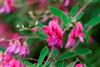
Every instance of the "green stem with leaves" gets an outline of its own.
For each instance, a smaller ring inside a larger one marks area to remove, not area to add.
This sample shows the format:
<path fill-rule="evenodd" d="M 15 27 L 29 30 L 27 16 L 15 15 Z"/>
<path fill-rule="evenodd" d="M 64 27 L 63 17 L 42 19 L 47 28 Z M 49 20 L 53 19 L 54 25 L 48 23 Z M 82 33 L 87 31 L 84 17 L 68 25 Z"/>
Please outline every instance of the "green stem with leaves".
<path fill-rule="evenodd" d="M 53 46 L 50 52 L 48 57 L 43 66 L 44 67 L 46 66 L 46 64 L 49 60 L 52 55 L 52 53 L 54 49 L 54 48 Z"/>
<path fill-rule="evenodd" d="M 81 13 L 83 12 L 86 7 L 87 7 L 89 3 L 86 4 L 78 11 L 74 17 L 74 19 Z"/>

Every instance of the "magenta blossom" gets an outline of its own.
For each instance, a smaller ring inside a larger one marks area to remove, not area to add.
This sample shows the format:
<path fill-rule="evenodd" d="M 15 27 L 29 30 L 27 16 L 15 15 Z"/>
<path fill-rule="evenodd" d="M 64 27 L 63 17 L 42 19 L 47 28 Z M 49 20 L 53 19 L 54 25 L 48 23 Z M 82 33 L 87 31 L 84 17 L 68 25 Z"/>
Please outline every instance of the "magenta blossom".
<path fill-rule="evenodd" d="M 9 43 L 9 41 L 6 41 L 5 39 L 0 41 L 0 46 L 6 48 L 10 45 L 8 45 Z"/>
<path fill-rule="evenodd" d="M 22 37 L 21 39 L 21 35 L 20 37 L 18 33 L 14 33 L 12 36 L 12 38 L 9 42 L 9 45 L 6 50 L 6 54 L 11 54 L 9 55 L 18 54 L 21 56 L 25 57 L 29 54 L 29 50 L 27 45 L 25 41 L 25 37 L 24 39 Z M 24 41 L 21 40 L 23 39 Z"/>
<path fill-rule="evenodd" d="M 16 0 L 5 0 L 3 5 L 0 9 L 0 13 L 7 13 L 7 14 L 13 11 L 14 9 L 14 1 Z"/>
<path fill-rule="evenodd" d="M 19 34 L 17 33 L 13 33 L 11 37 L 13 40 L 18 40 L 19 38 Z"/>
<path fill-rule="evenodd" d="M 75 67 L 83 67 L 83 65 L 81 64 L 76 64 Z"/>
<path fill-rule="evenodd" d="M 75 0 L 63 0 L 63 5 L 67 7 L 69 6 L 73 6 L 75 4 Z"/>
<path fill-rule="evenodd" d="M 80 41 L 83 42 L 84 42 L 84 33 L 81 31 L 83 31 L 83 27 L 81 23 L 79 22 L 78 21 L 76 25 L 76 29 L 77 35 L 75 36 L 79 37 Z"/>
<path fill-rule="evenodd" d="M 0 62 L 2 62 L 3 58 L 3 54 L 4 53 L 0 52 Z"/>
<path fill-rule="evenodd" d="M 58 8 L 63 11 L 66 15 L 69 15 L 69 10 L 64 6 L 60 4 L 59 3 Z"/>
<path fill-rule="evenodd" d="M 64 0 L 64 6 L 68 6 L 70 2 L 70 0 Z"/>
<path fill-rule="evenodd" d="M 29 50 L 27 45 L 26 42 L 22 42 L 24 43 L 22 45 L 19 40 L 15 40 L 14 42 L 10 41 L 9 45 L 11 46 L 8 46 L 7 50 L 6 48 L 6 54 L 10 54 L 11 55 L 15 54 L 19 54 L 20 56 L 25 57 L 29 54 Z"/>
<path fill-rule="evenodd" d="M 84 33 L 81 31 L 83 31 L 83 27 L 81 23 L 79 22 L 77 22 L 76 27 L 72 29 L 69 35 L 68 40 L 65 47 L 68 48 L 69 47 L 73 47 L 74 43 L 75 45 L 75 41 L 78 37 L 81 43 L 82 42 L 83 44 L 84 40 Z"/>
<path fill-rule="evenodd" d="M 11 29 L 10 29 L 9 25 L 8 25 L 4 22 L 0 22 L 0 39 L 3 38 L 10 38 Z"/>
<path fill-rule="evenodd" d="M 75 43 L 76 34 L 75 36 L 76 32 L 75 34 L 76 30 L 74 29 L 73 28 L 69 35 L 68 40 L 65 47 L 68 48 L 68 47 L 72 47 Z"/>
<path fill-rule="evenodd" d="M 37 32 L 37 29 L 39 28 L 35 27 L 34 28 L 33 27 L 31 31 L 34 32 L 32 33 Z"/>
<path fill-rule="evenodd" d="M 13 67 L 25 67 L 25 65 L 21 64 L 21 62 L 14 59 L 10 62 L 10 66 Z"/>
<path fill-rule="evenodd" d="M 19 53 L 19 52 L 21 48 L 21 42 L 20 44 L 19 40 L 17 40 L 13 43 L 11 40 L 9 44 L 11 46 L 8 46 L 7 50 L 6 48 L 6 53 L 9 54 L 15 54 Z"/>
<path fill-rule="evenodd" d="M 24 65 L 19 61 L 13 58 L 11 55 L 7 54 L 0 53 L 0 57 L 1 55 L 3 56 L 1 57 L 0 58 L 2 58 L 2 60 L 0 62 L 0 67 L 25 67 L 25 65 Z"/>
<path fill-rule="evenodd" d="M 43 17 L 41 21 L 42 23 L 46 23 L 46 22 L 48 18 L 49 17 Z"/>
<path fill-rule="evenodd" d="M 44 29 L 45 32 L 48 36 L 47 40 L 49 47 L 53 48 L 51 47 L 60 48 L 62 47 L 62 44 L 63 32 L 58 23 L 58 22 L 57 18 L 53 18 L 49 23 L 49 25 L 45 27 L 45 31 Z"/>
<path fill-rule="evenodd" d="M 26 42 L 24 42 L 22 47 L 21 48 L 19 55 L 23 57 L 27 57 L 25 56 L 29 55 L 29 50 Z"/>

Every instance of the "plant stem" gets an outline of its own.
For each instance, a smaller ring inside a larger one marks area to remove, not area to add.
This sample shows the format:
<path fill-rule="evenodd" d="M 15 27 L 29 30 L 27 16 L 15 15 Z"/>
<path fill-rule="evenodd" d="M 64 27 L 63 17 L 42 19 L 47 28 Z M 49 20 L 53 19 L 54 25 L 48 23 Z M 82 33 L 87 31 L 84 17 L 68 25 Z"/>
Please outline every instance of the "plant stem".
<path fill-rule="evenodd" d="M 76 14 L 73 18 L 76 19 L 76 18 L 79 14 L 83 12 L 83 10 L 87 7 L 89 3 L 85 4 Z M 66 30 L 67 29 L 64 29 L 64 34 Z"/>
<path fill-rule="evenodd" d="M 77 13 L 74 17 L 75 18 L 81 13 L 82 13 L 83 10 L 87 7 L 89 3 L 88 3 L 84 5 Z"/>
<path fill-rule="evenodd" d="M 23 59 L 32 60 L 38 62 L 38 60 L 33 58 L 25 58 Z"/>
<path fill-rule="evenodd" d="M 46 64 L 49 60 L 51 56 L 54 49 L 54 47 L 53 47 L 50 52 L 48 57 L 43 66 L 44 67 L 46 66 Z"/>
<path fill-rule="evenodd" d="M 94 27 L 90 26 L 89 26 L 86 31 L 87 32 L 89 31 Z"/>

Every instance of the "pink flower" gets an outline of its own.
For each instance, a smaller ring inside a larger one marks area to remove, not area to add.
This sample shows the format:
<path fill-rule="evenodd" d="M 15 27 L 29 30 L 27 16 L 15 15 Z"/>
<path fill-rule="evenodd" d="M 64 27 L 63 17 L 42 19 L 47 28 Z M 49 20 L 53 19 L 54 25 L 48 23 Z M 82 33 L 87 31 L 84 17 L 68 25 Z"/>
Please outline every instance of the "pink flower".
<path fill-rule="evenodd" d="M 18 40 L 19 36 L 19 34 L 17 33 L 13 33 L 12 36 L 13 41 L 14 40 Z"/>
<path fill-rule="evenodd" d="M 69 10 L 64 6 L 60 4 L 58 4 L 58 8 L 63 11 L 66 15 L 69 15 Z"/>
<path fill-rule="evenodd" d="M 4 53 L 0 52 L 0 63 L 3 59 L 3 54 Z"/>
<path fill-rule="evenodd" d="M 12 35 L 12 39 L 9 41 L 9 45 L 6 50 L 6 54 L 10 54 L 11 55 L 15 54 L 19 54 L 20 56 L 25 57 L 29 54 L 29 50 L 27 45 L 25 41 L 25 38 L 23 42 L 23 37 L 21 40 L 21 37 L 17 34 L 19 33 L 15 33 Z"/>
<path fill-rule="evenodd" d="M 68 7 L 69 6 L 73 6 L 75 4 L 75 0 L 63 0 L 64 6 Z"/>
<path fill-rule="evenodd" d="M 10 29 L 9 25 L 8 25 L 4 22 L 0 22 L 0 38 L 10 38 L 11 29 Z"/>
<path fill-rule="evenodd" d="M 68 40 L 65 47 L 68 48 L 69 47 L 73 47 L 74 43 L 75 45 L 76 33 L 76 29 L 72 29 L 72 30 L 69 35 Z"/>
<path fill-rule="evenodd" d="M 70 0 L 64 0 L 64 6 L 68 6 L 70 2 Z"/>
<path fill-rule="evenodd" d="M 83 65 L 81 64 L 76 64 L 75 67 L 83 67 Z"/>
<path fill-rule="evenodd" d="M 21 62 L 14 59 L 12 61 L 11 59 L 10 66 L 11 67 L 26 67 L 22 64 L 21 63 Z"/>
<path fill-rule="evenodd" d="M 26 42 L 24 42 L 22 47 L 21 48 L 20 52 L 19 53 L 20 56 L 25 57 L 29 54 L 29 50 L 27 45 Z"/>
<path fill-rule="evenodd" d="M 83 27 L 81 23 L 79 22 L 77 22 L 76 26 L 77 32 L 76 30 L 77 34 L 77 38 L 78 36 L 80 40 L 82 42 L 84 42 L 84 33 L 81 31 L 83 31 Z"/>
<path fill-rule="evenodd" d="M 48 18 L 49 17 L 43 17 L 41 21 L 42 23 L 46 23 L 46 22 Z"/>
<path fill-rule="evenodd" d="M 11 55 L 7 54 L 3 57 L 6 62 L 9 62 L 11 59 L 12 61 L 12 59 Z"/>
<path fill-rule="evenodd" d="M 5 40 L 0 41 L 0 46 L 5 47 L 3 48 L 7 48 L 9 45 L 8 46 L 9 42 L 4 39 Z"/>
<path fill-rule="evenodd" d="M 45 31 L 44 29 L 45 32 L 48 36 L 47 40 L 49 47 L 61 48 L 62 46 L 62 44 L 63 32 L 58 23 L 58 22 L 57 18 L 53 18 L 49 23 L 49 25 L 45 27 Z"/>
<path fill-rule="evenodd" d="M 81 23 L 79 22 L 77 22 L 76 27 L 72 29 L 69 35 L 68 40 L 65 47 L 68 48 L 69 47 L 73 47 L 74 43 L 75 45 L 75 41 L 78 37 L 81 43 L 82 42 L 83 44 L 84 40 L 84 33 L 81 31 L 83 31 L 83 27 Z"/>
<path fill-rule="evenodd" d="M 31 28 L 33 29 L 31 30 L 33 33 L 37 31 L 37 27 L 33 27 L 35 28 Z"/>
<path fill-rule="evenodd" d="M 9 54 L 15 54 L 19 53 L 19 52 L 21 48 L 21 42 L 20 44 L 19 40 L 17 40 L 13 43 L 14 42 L 10 41 L 10 46 L 6 49 L 6 53 Z"/>
<path fill-rule="evenodd" d="M 3 5 L 0 9 L 0 13 L 7 13 L 7 14 L 13 11 L 14 9 L 14 1 L 16 0 L 5 0 Z"/>
<path fill-rule="evenodd" d="M 4 60 L 0 61 L 0 67 L 26 67 L 21 63 L 19 63 L 21 62 L 17 60 L 12 57 L 11 55 L 7 54 L 3 54 L 3 55 L 2 59 Z"/>

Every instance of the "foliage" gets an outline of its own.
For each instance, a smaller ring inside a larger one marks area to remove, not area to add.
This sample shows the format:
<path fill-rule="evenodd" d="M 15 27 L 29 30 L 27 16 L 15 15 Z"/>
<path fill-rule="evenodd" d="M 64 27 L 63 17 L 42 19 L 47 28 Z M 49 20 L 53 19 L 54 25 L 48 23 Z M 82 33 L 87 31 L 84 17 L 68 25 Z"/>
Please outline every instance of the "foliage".
<path fill-rule="evenodd" d="M 99 50 L 100 44 L 99 40 L 100 34 L 99 36 L 100 22 L 100 0 L 15 0 L 15 3 L 12 3 L 13 8 L 9 7 L 10 3 L 6 6 L 5 7 L 3 3 L 7 0 L 0 0 L 0 59 L 3 58 L 1 54 L 7 54 L 7 51 L 10 51 L 11 56 L 18 60 L 27 67 L 75 67 L 77 63 L 78 64 L 83 64 L 83 66 L 86 65 L 86 67 L 100 67 L 100 62 L 99 58 L 100 54 L 100 48 Z M 16 48 L 15 42 L 17 42 L 15 41 L 19 41 L 21 46 L 21 48 L 18 44 Z M 9 46 L 13 46 L 14 44 L 15 46 L 12 50 L 11 48 L 8 49 Z M 4 12 L 2 12 L 1 8 L 3 8 L 6 7 L 8 8 L 5 8 Z M 24 50 L 21 52 L 22 48 L 23 46 L 26 50 L 22 49 Z M 75 32 L 71 33 L 74 29 L 79 31 L 73 31 Z M 13 34 L 17 33 L 19 35 L 18 36 Z M 66 7 L 66 1 L 68 1 Z M 20 50 L 18 50 L 18 47 L 20 47 Z M 78 22 L 80 23 L 78 27 Z M 11 40 L 13 44 L 11 45 Z M 71 45 L 69 46 L 65 47 L 67 46 L 65 45 Z M 21 57 L 20 54 L 20 53 L 22 53 Z M 9 9 L 8 11 L 7 13 L 7 9 Z M 13 37 L 14 35 L 15 39 Z M 2 61 L 0 61 L 0 62 L 4 62 Z M 24 46 L 22 45 L 25 44 Z M 2 65 L 1 63 L 0 66 Z M 83 26 L 83 30 L 82 28 Z M 28 45 L 28 49 L 27 47 Z"/>

